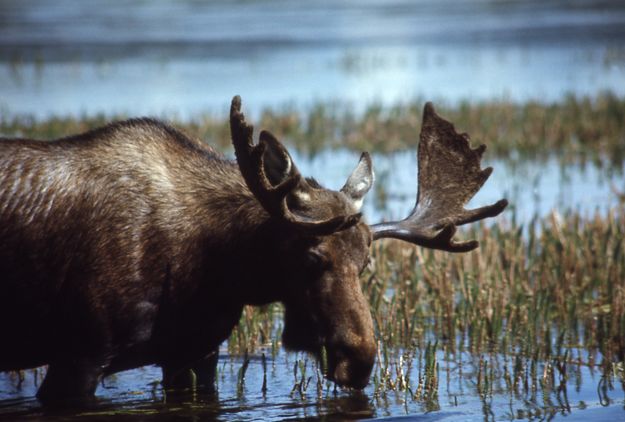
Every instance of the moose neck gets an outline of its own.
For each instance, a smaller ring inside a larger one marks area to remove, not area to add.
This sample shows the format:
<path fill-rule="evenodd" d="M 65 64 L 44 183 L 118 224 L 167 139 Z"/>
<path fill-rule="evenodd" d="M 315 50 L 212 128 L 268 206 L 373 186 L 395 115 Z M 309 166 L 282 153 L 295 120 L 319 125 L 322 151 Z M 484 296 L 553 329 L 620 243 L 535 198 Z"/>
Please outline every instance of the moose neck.
<path fill-rule="evenodd" d="M 247 187 L 235 164 L 221 162 L 217 170 L 213 169 L 202 177 L 195 178 L 198 188 L 190 200 L 197 201 L 194 208 L 202 210 L 200 230 L 196 232 L 197 240 L 196 248 L 203 250 L 202 260 L 208 263 L 204 267 L 204 278 L 212 289 L 216 284 L 223 288 L 219 290 L 228 295 L 231 300 L 246 304 L 261 304 L 279 300 L 276 287 L 276 278 L 283 277 L 279 269 L 284 258 L 281 250 L 288 235 L 268 214 Z M 215 178 L 215 173 L 219 174 L 224 177 Z"/>

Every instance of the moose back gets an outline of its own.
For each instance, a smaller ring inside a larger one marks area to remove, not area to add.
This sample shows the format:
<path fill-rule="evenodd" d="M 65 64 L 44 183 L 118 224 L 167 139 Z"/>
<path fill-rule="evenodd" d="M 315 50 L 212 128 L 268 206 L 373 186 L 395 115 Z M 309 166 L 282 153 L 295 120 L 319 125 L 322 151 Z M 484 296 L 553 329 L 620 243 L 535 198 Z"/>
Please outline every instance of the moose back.
<path fill-rule="evenodd" d="M 327 349 L 329 378 L 342 385 L 362 389 L 368 382 L 376 351 L 372 318 L 359 284 L 359 273 L 367 265 L 371 241 L 388 236 L 429 247 L 459 252 L 476 248 L 476 242 L 454 242 L 455 226 L 500 213 L 506 201 L 467 212 L 463 207 L 491 173 L 478 167 L 483 148 L 469 149 L 466 135 L 459 135 L 427 105 L 419 149 L 420 187 L 415 210 L 406 220 L 367 226 L 358 210 L 373 181 L 372 163 L 366 152 L 340 192 L 326 189 L 313 180 L 302 177 L 284 146 L 268 132 L 261 132 L 259 144 L 252 143 L 253 131 L 240 112 L 240 98 L 234 97 L 231 110 L 231 130 L 237 161 L 230 161 L 203 144 L 156 120 L 137 119 L 116 123 L 79 135 L 52 141 L 0 139 L 0 331 L 4 341 L 0 351 L 0 371 L 50 365 L 37 397 L 43 402 L 92 397 L 101 376 L 152 363 L 162 366 L 164 387 L 190 387 L 193 369 L 198 387 L 212 388 L 218 345 L 227 338 L 240 317 L 244 305 L 258 305 L 279 301 L 285 305 L 283 344 L 290 349 L 307 351 L 318 356 Z M 445 189 L 439 190 L 435 181 L 445 179 Z"/>

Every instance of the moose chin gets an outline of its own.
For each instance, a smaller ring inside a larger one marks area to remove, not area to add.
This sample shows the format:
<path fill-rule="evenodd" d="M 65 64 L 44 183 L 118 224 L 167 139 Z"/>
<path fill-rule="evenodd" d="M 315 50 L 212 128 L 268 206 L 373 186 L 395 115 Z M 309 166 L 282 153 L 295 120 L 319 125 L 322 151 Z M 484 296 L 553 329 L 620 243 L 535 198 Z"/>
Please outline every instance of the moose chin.
<path fill-rule="evenodd" d="M 456 226 L 499 214 L 507 204 L 505 200 L 474 210 L 463 209 L 493 170 L 479 168 L 484 146 L 471 150 L 467 135 L 457 133 L 451 124 L 437 115 L 430 103 L 425 106 L 418 156 L 419 169 L 417 202 L 413 211 L 405 220 L 367 225 L 359 212 L 364 197 L 374 182 L 371 158 L 365 152 L 340 192 L 323 188 L 314 179 L 302 177 L 285 146 L 265 130 L 254 144 L 253 131 L 241 112 L 241 100 L 237 95 L 231 102 L 230 127 L 237 161 L 230 161 L 206 145 L 157 120 L 136 119 L 115 123 L 89 132 L 52 141 L 0 139 L 0 331 L 4 345 L 0 349 L 0 372 L 47 365 L 47 374 L 36 396 L 45 403 L 92 397 L 102 376 L 152 363 L 162 367 L 164 388 L 190 387 L 192 369 L 196 388 L 213 389 L 218 347 L 237 324 L 244 306 L 281 302 L 285 308 L 283 342 L 288 349 L 307 351 L 319 357 L 325 348 L 329 364 L 326 376 L 340 385 L 360 389 L 367 385 L 377 350 L 369 305 L 361 290 L 358 276 L 368 263 L 371 242 L 383 238 L 395 238 L 421 246 L 455 252 L 468 251 L 477 247 L 477 241 L 454 241 Z"/>

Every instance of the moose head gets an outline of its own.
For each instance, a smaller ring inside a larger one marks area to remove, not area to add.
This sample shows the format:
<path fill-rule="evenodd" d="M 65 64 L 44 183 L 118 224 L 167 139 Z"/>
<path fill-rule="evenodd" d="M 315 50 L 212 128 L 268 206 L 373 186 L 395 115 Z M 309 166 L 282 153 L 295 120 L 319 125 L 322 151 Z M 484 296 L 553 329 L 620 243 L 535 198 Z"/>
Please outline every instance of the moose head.
<path fill-rule="evenodd" d="M 323 188 L 313 179 L 304 178 L 297 169 L 286 148 L 269 132 L 261 131 L 257 145 L 253 141 L 253 127 L 246 122 L 241 110 L 241 100 L 237 95 L 232 102 L 230 116 L 232 139 L 239 168 L 246 185 L 268 215 L 272 230 L 276 231 L 289 262 L 280 268 L 279 279 L 283 280 L 274 296 L 285 306 L 285 323 L 282 342 L 287 348 L 311 352 L 319 358 L 324 348 L 327 352 L 328 368 L 327 377 L 340 385 L 357 388 L 366 387 L 374 363 L 376 347 L 373 325 L 369 309 L 360 287 L 359 275 L 369 263 L 369 251 L 372 241 L 384 238 L 396 238 L 419 246 L 453 252 L 465 252 L 477 248 L 478 241 L 455 241 L 456 226 L 499 215 L 508 204 L 505 199 L 479 209 L 467 210 L 463 207 L 477 192 L 492 173 L 492 168 L 480 169 L 480 159 L 486 147 L 470 148 L 468 135 L 457 133 L 452 124 L 438 116 L 430 102 L 425 106 L 418 153 L 418 189 L 415 207 L 408 217 L 402 220 L 369 225 L 362 218 L 360 210 L 364 197 L 375 180 L 369 153 L 363 153 L 357 166 L 339 192 Z"/>

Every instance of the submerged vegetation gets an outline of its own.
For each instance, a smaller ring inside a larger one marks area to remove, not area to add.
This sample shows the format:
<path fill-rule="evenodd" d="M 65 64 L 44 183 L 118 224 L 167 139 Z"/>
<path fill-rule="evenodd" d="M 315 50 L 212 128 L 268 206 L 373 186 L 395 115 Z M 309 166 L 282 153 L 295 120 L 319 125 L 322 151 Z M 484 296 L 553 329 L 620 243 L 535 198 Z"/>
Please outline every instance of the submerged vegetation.
<path fill-rule="evenodd" d="M 584 162 L 588 160 L 599 162 L 601 157 L 608 157 L 612 164 L 619 165 L 625 158 L 625 100 L 610 93 L 604 93 L 593 98 L 571 96 L 557 103 L 547 104 L 536 102 L 517 103 L 501 100 L 476 103 L 463 103 L 453 107 L 437 104 L 437 109 L 442 116 L 453 122 L 457 128 L 470 134 L 473 139 L 489 146 L 489 157 L 511 159 L 542 158 L 555 154 L 565 162 Z M 315 105 L 304 111 L 292 108 L 264 110 L 257 126 L 270 130 L 292 147 L 311 154 L 326 148 L 342 148 L 383 153 L 414 148 L 420 128 L 424 101 L 416 100 L 409 103 L 388 107 L 370 105 L 361 113 L 354 113 L 349 104 L 332 103 Z M 14 116 L 0 110 L 0 136 L 16 136 L 49 139 L 75 134 L 128 116 L 58 117 L 53 117 L 40 121 L 28 116 Z M 222 150 L 230 149 L 230 135 L 227 119 L 203 114 L 188 121 L 173 121 L 176 126 Z"/>

